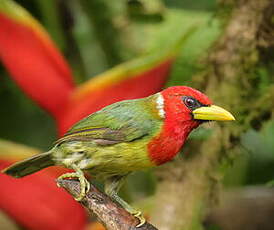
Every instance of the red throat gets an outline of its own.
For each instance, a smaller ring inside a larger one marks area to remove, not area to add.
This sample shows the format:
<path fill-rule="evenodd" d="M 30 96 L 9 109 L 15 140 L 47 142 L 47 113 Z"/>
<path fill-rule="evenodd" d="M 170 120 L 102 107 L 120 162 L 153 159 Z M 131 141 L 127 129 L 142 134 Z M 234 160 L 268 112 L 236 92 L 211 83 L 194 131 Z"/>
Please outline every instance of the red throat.
<path fill-rule="evenodd" d="M 162 130 L 160 134 L 152 139 L 148 146 L 149 154 L 150 158 L 156 165 L 160 165 L 169 161 L 173 159 L 175 155 L 179 152 L 185 142 L 185 141 L 192 129 L 193 129 L 199 125 L 198 121 L 193 123 L 187 122 L 184 124 L 174 126 L 173 124 L 165 122 L 162 128 Z"/>
<path fill-rule="evenodd" d="M 190 87 L 190 92 L 188 87 L 182 87 L 179 89 L 184 91 L 178 93 L 176 87 L 172 87 L 161 92 L 164 100 L 164 108 L 165 116 L 164 120 L 163 125 L 159 134 L 152 139 L 148 145 L 148 150 L 150 159 L 157 165 L 159 165 L 171 160 L 180 150 L 185 142 L 190 132 L 194 129 L 199 126 L 200 122 L 192 119 L 191 111 L 188 110 L 182 102 L 182 98 L 181 95 L 188 95 L 197 97 L 201 97 L 204 95 L 197 91 L 193 91 Z M 205 101 L 209 99 L 205 98 L 204 101 L 202 97 L 201 101 L 208 103 L 210 103 Z"/>

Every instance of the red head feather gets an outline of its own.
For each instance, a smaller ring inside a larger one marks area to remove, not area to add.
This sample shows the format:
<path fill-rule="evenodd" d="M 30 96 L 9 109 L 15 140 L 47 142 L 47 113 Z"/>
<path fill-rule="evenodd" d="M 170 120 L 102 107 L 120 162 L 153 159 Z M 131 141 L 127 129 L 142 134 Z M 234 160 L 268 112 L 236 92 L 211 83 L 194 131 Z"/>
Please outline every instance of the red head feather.
<path fill-rule="evenodd" d="M 212 104 L 210 100 L 207 96 L 196 90 L 192 88 L 184 86 L 176 86 L 165 89 L 161 92 L 159 96 L 162 97 L 164 119 L 164 123 L 161 132 L 149 143 L 148 147 L 150 158 L 156 165 L 162 164 L 170 160 L 179 152 L 183 145 L 187 137 L 192 130 L 199 126 L 201 122 L 193 119 L 191 114 L 192 110 L 186 105 L 185 98 L 192 98 L 202 105 L 206 106 Z"/>

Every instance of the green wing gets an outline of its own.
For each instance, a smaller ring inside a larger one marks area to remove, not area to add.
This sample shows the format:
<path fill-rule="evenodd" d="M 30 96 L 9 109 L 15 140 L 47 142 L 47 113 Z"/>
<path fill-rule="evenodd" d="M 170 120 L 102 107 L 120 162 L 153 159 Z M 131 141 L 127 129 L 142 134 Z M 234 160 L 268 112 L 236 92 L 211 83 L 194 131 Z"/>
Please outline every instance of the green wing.
<path fill-rule="evenodd" d="M 129 142 L 143 137 L 150 134 L 155 128 L 157 121 L 153 118 L 151 114 L 147 109 L 147 105 L 143 99 L 135 99 L 137 100 L 124 101 L 116 103 L 106 107 L 98 112 L 92 114 L 80 121 L 71 128 L 62 138 L 57 141 L 57 144 L 60 143 L 77 140 L 84 141 L 96 140 L 98 144 L 113 144 L 121 142 Z"/>

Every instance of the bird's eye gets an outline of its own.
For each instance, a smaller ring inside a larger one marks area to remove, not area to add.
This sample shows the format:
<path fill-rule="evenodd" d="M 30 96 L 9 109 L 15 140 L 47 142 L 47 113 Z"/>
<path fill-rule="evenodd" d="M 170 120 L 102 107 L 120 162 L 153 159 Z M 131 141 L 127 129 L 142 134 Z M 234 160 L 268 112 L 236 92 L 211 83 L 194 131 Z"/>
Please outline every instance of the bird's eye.
<path fill-rule="evenodd" d="M 184 96 L 183 99 L 183 101 L 186 106 L 192 110 L 200 107 L 201 105 L 197 100 L 192 97 L 186 96 Z"/>

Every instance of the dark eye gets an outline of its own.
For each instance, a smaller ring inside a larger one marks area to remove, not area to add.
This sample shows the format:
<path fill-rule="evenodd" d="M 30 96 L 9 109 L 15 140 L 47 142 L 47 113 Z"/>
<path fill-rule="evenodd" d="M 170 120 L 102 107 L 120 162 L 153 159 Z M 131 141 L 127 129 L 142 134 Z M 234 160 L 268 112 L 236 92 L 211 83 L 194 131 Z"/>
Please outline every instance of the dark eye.
<path fill-rule="evenodd" d="M 201 107 L 201 105 L 197 100 L 193 98 L 188 96 L 184 96 L 183 99 L 184 104 L 189 108 L 191 109 L 195 109 Z"/>

